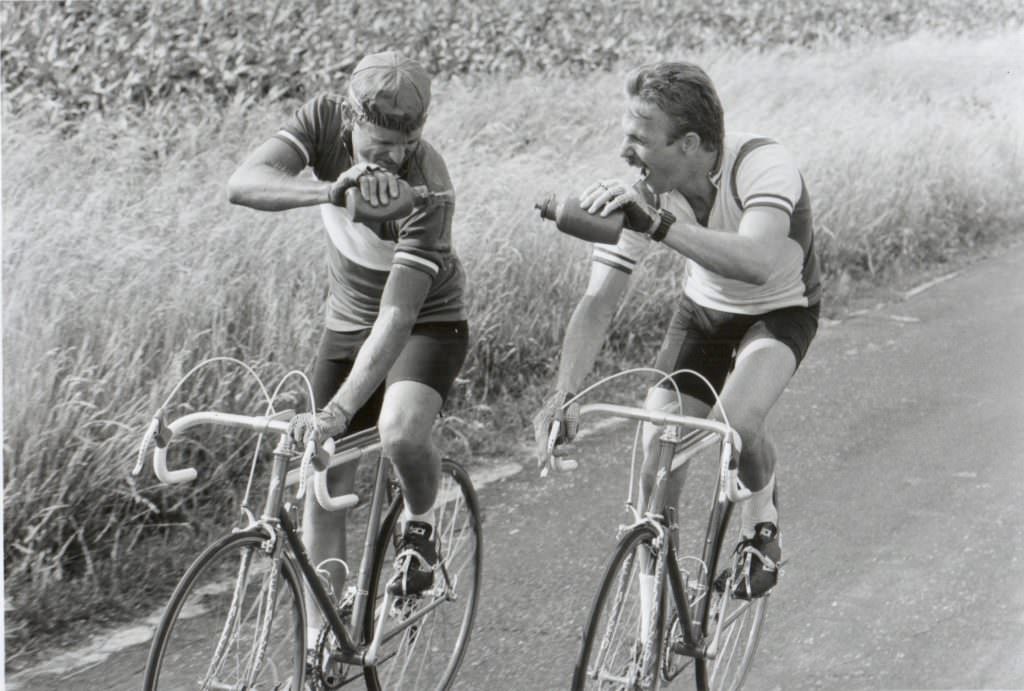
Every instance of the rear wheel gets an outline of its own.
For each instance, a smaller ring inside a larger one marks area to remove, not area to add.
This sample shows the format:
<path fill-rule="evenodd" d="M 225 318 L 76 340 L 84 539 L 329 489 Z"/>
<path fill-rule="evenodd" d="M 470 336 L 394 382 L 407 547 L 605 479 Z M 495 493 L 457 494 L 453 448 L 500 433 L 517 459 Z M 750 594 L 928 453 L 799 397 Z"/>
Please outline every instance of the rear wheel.
<path fill-rule="evenodd" d="M 731 691 L 740 688 L 750 668 L 762 631 L 768 600 L 768 595 L 750 600 L 740 598 L 733 595 L 739 574 L 739 558 L 734 549 L 741 539 L 739 511 L 730 503 L 724 502 L 716 505 L 713 511 L 705 560 L 710 578 L 708 603 L 701 613 L 702 629 L 709 640 L 721 629 L 714 659 L 697 661 L 696 669 L 697 685 L 699 689 L 711 691 Z"/>
<path fill-rule="evenodd" d="M 658 585 L 661 605 L 654 611 L 643 612 L 640 593 L 640 576 L 658 556 L 656 531 L 648 525 L 639 525 L 622 537 L 606 569 L 602 583 L 593 604 L 574 672 L 572 690 L 592 689 L 596 691 L 658 689 L 660 684 L 659 663 L 665 606 L 664 578 Z M 655 640 L 645 647 L 644 627 L 651 627 L 651 618 L 656 618 Z M 648 607 L 654 609 L 653 601 Z"/>
<path fill-rule="evenodd" d="M 439 559 L 433 588 L 418 596 L 407 598 L 385 597 L 385 588 L 393 576 L 393 567 L 399 535 L 398 520 L 402 505 L 401 495 L 395 500 L 383 523 L 376 547 L 368 601 L 374 605 L 367 608 L 363 623 L 365 640 L 371 642 L 379 624 L 384 627 L 377 665 L 365 669 L 366 686 L 373 691 L 430 691 L 449 688 L 465 655 L 475 617 L 479 593 L 482 564 L 481 522 L 476 494 L 466 471 L 456 462 L 445 459 L 442 463 L 441 482 L 435 507 L 435 532 Z"/>
<path fill-rule="evenodd" d="M 190 566 L 176 588 L 165 610 L 151 646 L 144 679 L 144 690 L 176 690 L 253 688 L 270 689 L 301 689 L 304 670 L 305 613 L 301 593 L 301 582 L 291 561 L 286 558 L 273 559 L 266 549 L 267 537 L 261 531 L 251 530 L 226 536 L 207 548 Z"/>

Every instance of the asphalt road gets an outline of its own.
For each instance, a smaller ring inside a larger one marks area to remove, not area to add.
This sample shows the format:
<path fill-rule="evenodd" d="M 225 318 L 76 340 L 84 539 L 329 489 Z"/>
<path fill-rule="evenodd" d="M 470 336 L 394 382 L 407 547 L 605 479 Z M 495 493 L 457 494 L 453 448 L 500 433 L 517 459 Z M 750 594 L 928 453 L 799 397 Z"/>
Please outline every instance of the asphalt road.
<path fill-rule="evenodd" d="M 747 689 L 1024 689 L 1024 347 L 1024 247 L 1019 246 L 910 297 L 822 327 L 805 362 L 773 415 L 772 424 L 781 451 L 779 472 L 785 572 L 771 599 L 766 630 Z M 567 689 L 583 623 L 623 513 L 630 428 L 619 426 L 597 431 L 584 440 L 581 470 L 541 480 L 531 467 L 480 490 L 485 512 L 485 582 L 478 624 L 457 689 L 492 691 Z M 148 623 L 115 633 L 66 655 L 61 669 L 43 667 L 7 678 L 10 689 L 137 689 L 140 683 Z M 99 646 L 116 652 L 89 657 Z"/>

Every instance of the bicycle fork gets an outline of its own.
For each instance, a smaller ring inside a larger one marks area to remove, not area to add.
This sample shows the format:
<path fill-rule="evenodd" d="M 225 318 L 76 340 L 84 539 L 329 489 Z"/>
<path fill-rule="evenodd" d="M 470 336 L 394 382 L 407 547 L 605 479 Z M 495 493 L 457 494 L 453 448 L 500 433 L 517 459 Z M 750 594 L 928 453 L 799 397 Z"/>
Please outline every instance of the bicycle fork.
<path fill-rule="evenodd" d="M 659 630 L 661 626 L 664 588 L 662 587 L 668 554 L 666 537 L 664 529 L 660 524 L 655 523 L 658 535 L 651 545 L 651 550 L 639 552 L 641 573 L 641 578 L 645 577 L 652 580 L 648 583 L 640 582 L 642 608 L 643 592 L 646 586 L 653 585 L 653 590 L 649 595 L 652 600 L 649 608 L 644 608 L 648 613 L 647 630 L 643 632 L 643 652 L 638 670 L 641 688 L 649 688 L 653 686 L 655 676 L 658 672 L 657 665 L 659 641 Z M 650 561 L 653 561 L 653 574 L 650 574 Z"/>
<path fill-rule="evenodd" d="M 248 684 L 253 685 L 259 676 L 266 658 L 281 580 L 281 565 L 283 557 L 283 543 L 280 539 L 280 524 L 265 510 L 261 519 L 249 525 L 246 529 L 257 528 L 263 531 L 266 539 L 259 548 L 270 556 L 270 568 L 265 575 L 261 591 L 257 596 L 264 602 L 258 608 L 257 634 L 253 642 L 253 656 L 250 662 Z M 240 561 L 228 613 L 205 679 L 213 679 L 224 663 L 228 646 L 236 634 L 245 605 L 243 601 L 250 578 L 255 575 L 251 573 L 253 552 L 248 550 Z M 271 476 L 271 487 L 266 506 L 270 507 L 279 501 L 281 487 L 291 445 L 283 436 L 274 451 L 274 463 Z"/>
<path fill-rule="evenodd" d="M 625 678 L 615 678 L 628 689 L 651 688 L 657 673 L 658 633 L 661 621 L 662 591 L 661 585 L 666 565 L 665 552 L 665 535 L 663 525 L 646 517 L 632 526 L 623 526 L 620 530 L 621 536 L 642 525 L 649 525 L 656 534 L 648 545 L 641 544 L 638 550 L 629 556 L 619 575 L 608 624 L 605 628 L 593 666 L 596 677 L 602 677 L 605 661 L 614 644 L 613 635 L 619 628 L 630 588 L 638 588 L 641 607 L 641 617 L 639 637 L 632 652 L 635 663 L 628 667 Z M 644 579 L 651 579 L 646 586 L 654 585 L 646 596 Z"/>

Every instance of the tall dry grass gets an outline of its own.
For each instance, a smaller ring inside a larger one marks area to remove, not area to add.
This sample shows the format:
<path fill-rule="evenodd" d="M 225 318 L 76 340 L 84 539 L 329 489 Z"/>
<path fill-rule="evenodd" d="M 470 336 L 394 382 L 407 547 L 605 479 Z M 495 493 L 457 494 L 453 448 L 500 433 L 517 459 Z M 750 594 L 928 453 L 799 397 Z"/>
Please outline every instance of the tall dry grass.
<path fill-rule="evenodd" d="M 229 206 L 223 184 L 243 153 L 272 133 L 288 113 L 239 103 L 225 111 L 163 104 L 144 119 L 92 119 L 66 140 L 27 117 L 3 118 L 3 251 L 5 559 L 9 594 L 18 602 L 83 573 L 96 592 L 131 592 L 119 564 L 153 536 L 170 541 L 168 525 L 188 525 L 235 500 L 241 463 L 240 436 L 200 435 L 180 450 L 206 472 L 200 488 L 164 490 L 146 473 L 137 485 L 125 479 L 146 421 L 185 370 L 209 355 L 231 355 L 252 363 L 272 382 L 291 368 L 309 369 L 320 324 L 324 277 L 318 214 L 309 209 L 273 214 Z M 811 192 L 829 286 L 842 274 L 875 279 L 910 266 L 937 262 L 1020 228 L 1024 211 L 1017 187 L 1022 175 L 1024 92 L 1017 54 L 1024 35 L 1016 33 L 978 41 L 918 37 L 898 43 L 806 52 L 785 49 L 760 53 L 717 52 L 687 57 L 704 64 L 720 87 L 730 127 L 776 136 L 797 154 Z M 556 357 L 561 331 L 587 277 L 589 248 L 541 223 L 531 205 L 544 191 L 570 192 L 598 177 L 627 173 L 617 156 L 622 71 L 581 78 L 525 76 L 506 81 L 452 81 L 438 84 L 427 136 L 445 154 L 458 191 L 455 242 L 469 272 L 473 347 L 453 403 L 461 434 L 492 451 L 515 442 Z M 647 362 L 681 286 L 680 260 L 663 250 L 648 255 L 618 316 L 612 351 L 618 361 Z M 217 366 L 192 381 L 174 401 L 180 411 L 206 406 L 253 410 L 258 403 L 254 385 L 231 367 Z"/>

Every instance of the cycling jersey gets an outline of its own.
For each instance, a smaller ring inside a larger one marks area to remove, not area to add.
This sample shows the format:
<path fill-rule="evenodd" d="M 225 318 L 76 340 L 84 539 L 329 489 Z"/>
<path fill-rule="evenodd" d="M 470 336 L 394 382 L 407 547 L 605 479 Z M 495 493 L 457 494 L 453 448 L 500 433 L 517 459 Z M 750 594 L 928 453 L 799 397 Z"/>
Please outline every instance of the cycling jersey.
<path fill-rule="evenodd" d="M 813 244 L 813 230 L 809 196 L 795 162 L 786 149 L 772 140 L 748 134 L 733 133 L 725 137 L 720 166 L 709 178 L 717 191 L 705 225 L 709 230 L 737 233 L 744 210 L 760 206 L 782 209 L 790 218 L 789 237 L 796 242 L 789 245 L 783 258 L 763 286 L 724 277 L 687 258 L 685 294 L 698 305 L 720 311 L 741 314 L 761 314 L 787 307 L 818 305 L 821 295 L 821 284 L 818 263 Z M 595 245 L 593 260 L 629 274 L 650 244 L 649 236 L 624 229 L 617 246 Z M 683 195 L 675 190 L 658 195 L 658 204 L 683 221 L 697 224 L 693 210 Z"/>
<path fill-rule="evenodd" d="M 416 323 L 461 321 L 466 318 L 464 307 L 465 274 L 451 244 L 451 224 L 454 207 L 453 195 L 434 198 L 427 206 L 419 207 L 403 219 L 380 223 L 355 223 L 346 209 L 327 203 L 319 206 L 328 243 L 327 259 L 329 282 L 326 316 L 327 328 L 336 331 L 353 331 L 372 326 L 379 311 L 381 296 L 392 266 L 399 265 L 421 271 L 430 277 L 431 285 Z M 341 98 L 319 96 L 303 105 L 292 118 L 275 136 L 295 149 L 320 180 L 332 181 L 353 165 L 351 127 L 343 116 Z M 412 185 L 425 185 L 433 192 L 452 192 L 452 184 L 445 164 L 439 153 L 422 139 L 398 172 L 398 176 Z"/>

